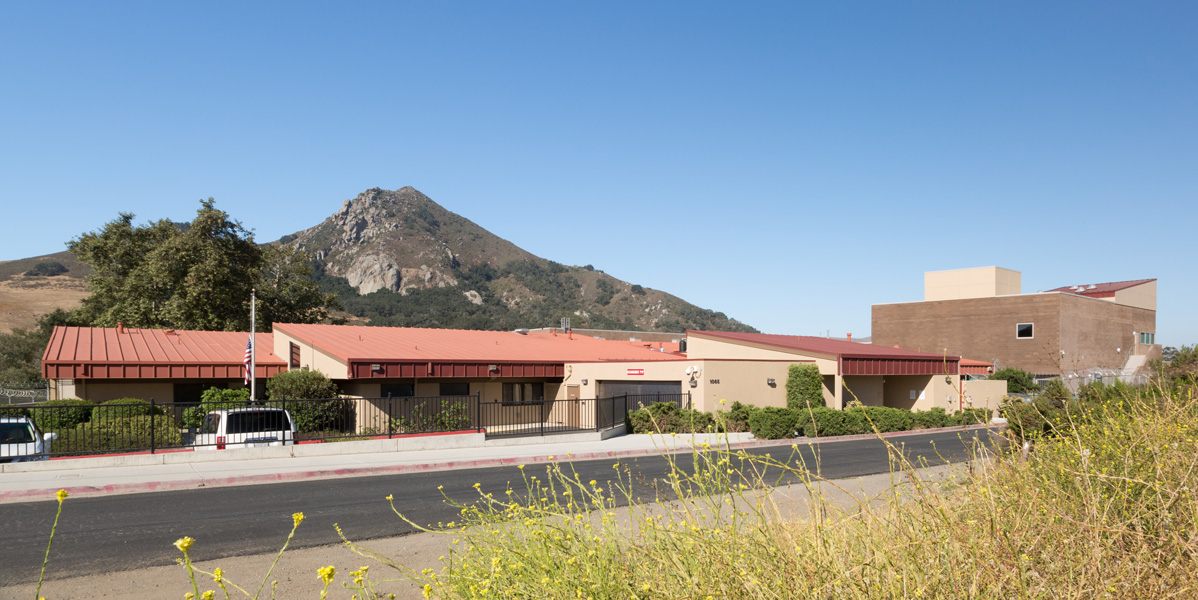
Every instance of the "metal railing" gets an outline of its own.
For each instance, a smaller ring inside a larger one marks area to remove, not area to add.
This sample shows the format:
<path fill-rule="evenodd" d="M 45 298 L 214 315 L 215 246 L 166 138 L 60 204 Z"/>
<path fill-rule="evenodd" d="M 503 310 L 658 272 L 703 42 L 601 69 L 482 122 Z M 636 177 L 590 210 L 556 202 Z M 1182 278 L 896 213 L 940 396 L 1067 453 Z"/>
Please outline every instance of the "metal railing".
<path fill-rule="evenodd" d="M 658 402 L 675 404 L 681 408 L 691 408 L 690 393 L 672 394 L 623 395 L 608 398 L 541 400 L 525 402 L 480 402 L 479 407 L 479 418 L 478 427 L 485 430 L 487 438 L 550 435 L 554 434 L 599 431 L 623 425 L 629 412 Z"/>
<path fill-rule="evenodd" d="M 477 429 L 479 396 L 436 396 L 422 397 L 287 399 L 261 402 L 205 403 L 112 402 L 100 404 L 17 406 L 0 405 L 0 416 L 28 416 L 42 436 L 53 434 L 39 456 L 52 457 L 190 449 L 201 450 L 392 438 L 413 435 Z M 7 449 L 1 460 L 38 457 L 9 456 Z"/>

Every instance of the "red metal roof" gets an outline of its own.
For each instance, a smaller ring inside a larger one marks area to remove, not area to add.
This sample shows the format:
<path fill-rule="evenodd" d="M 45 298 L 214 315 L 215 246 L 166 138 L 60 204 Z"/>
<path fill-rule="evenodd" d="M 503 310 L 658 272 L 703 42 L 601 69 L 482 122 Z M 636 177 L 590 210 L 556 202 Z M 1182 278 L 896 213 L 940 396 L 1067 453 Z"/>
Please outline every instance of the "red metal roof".
<path fill-rule="evenodd" d="M 960 360 L 960 370 L 962 374 L 979 375 L 986 375 L 992 372 L 993 363 L 962 358 Z"/>
<path fill-rule="evenodd" d="M 885 347 L 834 339 L 809 336 L 699 331 L 687 331 L 688 336 L 694 335 L 718 338 L 739 342 L 753 343 L 806 353 L 821 354 L 837 358 L 840 375 L 954 375 L 959 373 L 959 357 Z"/>
<path fill-rule="evenodd" d="M 1138 280 L 1069 286 L 1065 286 L 1047 291 L 1050 292 L 1061 292 L 1096 298 L 1113 297 L 1115 292 L 1137 286 L 1156 281 L 1156 279 L 1145 279 Z"/>
<path fill-rule="evenodd" d="M 615 341 L 577 335 L 555 334 L 544 332 L 521 334 L 516 332 L 310 324 L 273 324 L 274 330 L 298 339 L 334 357 L 349 362 L 428 361 L 448 361 L 490 363 L 556 363 L 654 361 L 680 360 L 684 355 L 646 348 L 643 342 Z"/>
<path fill-rule="evenodd" d="M 50 379 L 80 378 L 240 378 L 248 332 L 223 332 L 126 328 L 56 327 L 43 355 L 43 376 Z M 286 363 L 273 354 L 273 336 L 269 333 L 257 333 L 255 357 L 257 377 L 270 377 L 285 367 Z"/>
<path fill-rule="evenodd" d="M 902 358 L 915 358 L 933 360 L 943 360 L 944 356 L 939 354 L 906 350 L 895 348 L 813 336 L 800 336 L 769 334 L 698 331 L 687 331 L 688 336 L 693 334 L 772 346 L 792 350 L 843 357 Z M 949 356 L 949 360 L 958 360 L 957 356 Z"/>

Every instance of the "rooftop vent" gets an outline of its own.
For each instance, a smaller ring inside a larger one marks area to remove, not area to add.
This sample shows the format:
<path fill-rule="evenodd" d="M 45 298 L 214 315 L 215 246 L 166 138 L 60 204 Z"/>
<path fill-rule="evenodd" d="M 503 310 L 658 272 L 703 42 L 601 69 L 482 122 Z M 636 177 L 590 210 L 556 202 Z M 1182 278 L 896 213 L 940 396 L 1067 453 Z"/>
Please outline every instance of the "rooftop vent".
<path fill-rule="evenodd" d="M 522 328 L 514 330 L 514 334 L 515 333 L 522 335 L 528 335 L 529 331 L 529 329 L 525 328 Z"/>
<path fill-rule="evenodd" d="M 1087 288 L 1092 290 L 1097 288 L 1098 287 L 1094 284 L 1092 284 L 1088 286 L 1089 287 Z"/>

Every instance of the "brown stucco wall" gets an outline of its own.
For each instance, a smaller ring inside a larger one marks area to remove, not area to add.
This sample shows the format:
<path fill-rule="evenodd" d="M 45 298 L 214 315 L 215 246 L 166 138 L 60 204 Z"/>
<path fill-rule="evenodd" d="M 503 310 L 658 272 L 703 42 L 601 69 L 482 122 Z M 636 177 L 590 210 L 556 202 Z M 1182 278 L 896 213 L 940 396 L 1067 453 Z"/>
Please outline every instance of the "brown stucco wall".
<path fill-rule="evenodd" d="M 1061 324 L 1060 347 L 1065 353 L 1061 358 L 1061 366 L 1067 371 L 1091 368 L 1120 368 L 1133 350 L 1135 342 L 1134 332 L 1155 332 L 1155 311 L 1067 294 L 1061 294 Z"/>
<path fill-rule="evenodd" d="M 1121 366 L 1133 342 L 1132 331 L 1155 331 L 1155 311 L 1062 293 L 1045 293 L 945 301 L 874 305 L 872 313 L 872 343 L 931 352 L 945 352 L 979 360 L 998 361 L 998 367 L 1017 367 L 1038 374 L 1060 374 L 1063 370 Z M 1034 339 L 1017 339 L 1015 332 L 1018 323 L 1034 323 Z"/>

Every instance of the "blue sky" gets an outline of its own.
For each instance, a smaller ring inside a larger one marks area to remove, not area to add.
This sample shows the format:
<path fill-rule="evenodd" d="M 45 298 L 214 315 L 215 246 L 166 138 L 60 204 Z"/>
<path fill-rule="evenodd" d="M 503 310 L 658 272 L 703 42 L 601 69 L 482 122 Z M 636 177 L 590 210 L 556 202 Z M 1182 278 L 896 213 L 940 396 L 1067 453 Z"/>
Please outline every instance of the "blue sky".
<path fill-rule="evenodd" d="M 56 252 L 70 239 L 128 211 L 142 219 L 189 219 L 207 196 L 266 241 L 314 225 L 366 188 L 414 186 L 445 207 L 538 255 L 567 264 L 591 264 L 619 278 L 666 291 L 773 333 L 868 336 L 871 304 L 921 300 L 923 271 L 995 265 L 1022 271 L 1024 292 L 1082 283 L 1159 277 L 1158 341 L 1170 346 L 1198 342 L 1194 232 L 1198 221 L 1198 3 L 930 3 L 448 3 L 7 3 L 0 3 L 0 193 L 5 224 L 0 261 Z"/>

